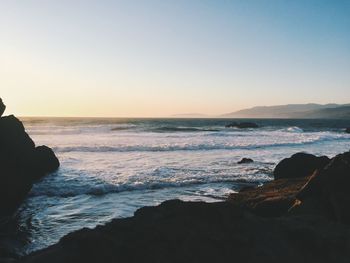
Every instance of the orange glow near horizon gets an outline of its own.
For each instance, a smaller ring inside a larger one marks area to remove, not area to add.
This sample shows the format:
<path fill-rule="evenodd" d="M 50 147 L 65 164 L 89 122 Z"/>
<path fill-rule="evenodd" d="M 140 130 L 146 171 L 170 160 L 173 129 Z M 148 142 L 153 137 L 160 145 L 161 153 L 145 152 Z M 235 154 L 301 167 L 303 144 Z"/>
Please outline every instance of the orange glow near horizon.
<path fill-rule="evenodd" d="M 87 2 L 82 5 L 77 1 L 0 1 L 0 95 L 7 106 L 6 114 L 15 114 L 19 116 L 164 117 L 178 114 L 196 113 L 215 116 L 259 105 L 274 105 L 296 103 L 349 103 L 350 35 L 347 30 L 350 26 L 349 5 L 344 2 L 334 6 L 329 3 L 307 3 L 296 1 L 261 5 L 260 1 L 205 1 L 155 2 L 151 1 L 134 3 L 114 1 L 101 3 L 97 1 Z M 333 11 L 329 12 L 330 4 Z"/>

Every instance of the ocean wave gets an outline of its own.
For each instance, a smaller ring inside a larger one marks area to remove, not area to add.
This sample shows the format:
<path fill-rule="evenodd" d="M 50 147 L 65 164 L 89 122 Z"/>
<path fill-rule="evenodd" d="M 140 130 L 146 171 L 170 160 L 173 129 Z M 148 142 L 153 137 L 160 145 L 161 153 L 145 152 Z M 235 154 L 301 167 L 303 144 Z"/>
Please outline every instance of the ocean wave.
<path fill-rule="evenodd" d="M 160 127 L 152 129 L 151 130 L 151 131 L 156 132 L 216 132 L 221 130 L 219 129 L 207 128 L 189 127 L 185 127 L 167 126 L 162 126 L 164 127 Z"/>
<path fill-rule="evenodd" d="M 291 126 L 293 127 L 287 127 L 289 128 L 285 129 L 285 131 L 295 133 L 303 133 L 304 131 L 304 130 L 296 126 Z"/>
<path fill-rule="evenodd" d="M 301 141 L 293 142 L 281 142 L 271 143 L 252 145 L 234 145 L 218 144 L 214 144 L 174 145 L 153 145 L 147 146 L 143 145 L 109 146 L 75 146 L 57 147 L 53 147 L 54 152 L 63 152 L 61 153 L 70 152 L 156 152 L 179 151 L 192 151 L 225 150 L 245 150 L 266 148 L 283 147 L 289 147 L 312 144 L 330 141 L 348 141 L 350 137 L 334 136 L 320 136 L 322 137 L 311 139 L 305 139 Z"/>
<path fill-rule="evenodd" d="M 56 186 L 56 187 L 40 187 L 40 185 L 33 188 L 29 195 L 32 197 L 38 197 L 42 196 L 51 197 L 61 197 L 65 198 L 83 195 L 99 196 L 108 194 L 126 192 L 148 190 L 159 190 L 167 188 L 171 188 L 184 187 L 196 185 L 202 185 L 220 183 L 235 183 L 240 184 L 244 183 L 257 184 L 266 182 L 272 179 L 269 175 L 258 174 L 260 175 L 248 175 L 247 178 L 240 178 L 234 177 L 230 178 L 210 179 L 203 177 L 195 179 L 192 178 L 187 180 L 171 182 L 170 181 L 164 182 L 159 181 L 157 182 L 142 182 L 118 184 L 112 184 L 94 185 L 90 186 L 82 185 L 63 187 Z"/>
<path fill-rule="evenodd" d="M 112 131 L 114 131 L 127 130 L 131 128 L 127 127 L 115 127 L 110 129 Z"/>

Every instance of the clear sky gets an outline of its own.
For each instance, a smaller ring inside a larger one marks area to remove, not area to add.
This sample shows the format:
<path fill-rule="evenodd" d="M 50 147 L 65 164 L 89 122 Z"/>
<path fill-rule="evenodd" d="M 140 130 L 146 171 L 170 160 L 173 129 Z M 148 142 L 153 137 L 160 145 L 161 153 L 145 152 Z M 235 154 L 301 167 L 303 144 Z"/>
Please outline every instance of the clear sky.
<path fill-rule="evenodd" d="M 350 103 L 350 1 L 322 0 L 260 0 L 202 1 L 188 0 L 159 1 L 145 0 L 138 1 L 76 0 L 32 0 L 0 0 L 0 95 L 8 106 L 7 113 L 28 116 L 168 116 L 173 114 L 190 113 L 219 114 L 257 105 L 265 105 L 314 102 L 319 103 Z"/>

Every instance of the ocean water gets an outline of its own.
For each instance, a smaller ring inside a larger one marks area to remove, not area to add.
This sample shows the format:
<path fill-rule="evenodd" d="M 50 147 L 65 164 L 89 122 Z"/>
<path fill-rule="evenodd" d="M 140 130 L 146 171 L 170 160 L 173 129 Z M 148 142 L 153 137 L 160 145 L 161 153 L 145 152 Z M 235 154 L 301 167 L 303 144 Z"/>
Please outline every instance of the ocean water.
<path fill-rule="evenodd" d="M 324 120 L 249 120 L 257 123 L 262 127 L 257 129 L 245 129 L 225 128 L 225 125 L 235 120 L 221 119 L 131 119 L 63 118 L 24 118 L 23 122 L 27 131 L 38 146 L 44 144 L 53 148 L 61 163 L 60 169 L 37 182 L 16 215 L 11 218 L 3 220 L 1 238 L 3 244 L 16 249 L 16 253 L 25 254 L 57 242 L 63 235 L 83 227 L 93 227 L 107 222 L 114 218 L 131 216 L 136 209 L 148 205 L 155 205 L 167 199 L 198 200 L 213 202 L 222 200 L 245 185 L 260 185 L 272 179 L 272 173 L 275 166 L 280 160 L 300 151 L 321 155 L 333 156 L 338 153 L 350 150 L 350 135 L 344 133 L 344 127 L 350 127 L 350 121 Z M 236 164 L 243 157 L 253 158 L 254 164 Z"/>

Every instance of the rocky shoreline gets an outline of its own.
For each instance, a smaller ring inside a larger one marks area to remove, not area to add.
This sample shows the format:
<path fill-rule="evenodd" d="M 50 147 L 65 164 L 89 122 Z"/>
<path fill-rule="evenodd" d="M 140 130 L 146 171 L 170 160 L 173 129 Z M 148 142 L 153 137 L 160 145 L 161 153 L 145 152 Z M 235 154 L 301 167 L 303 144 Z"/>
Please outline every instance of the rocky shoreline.
<path fill-rule="evenodd" d="M 59 161 L 52 149 L 46 146 L 37 146 L 25 131 L 24 126 L 14 115 L 6 116 L 0 118 L 0 216 L 10 215 L 17 209 L 31 189 L 34 182 L 45 176 L 46 174 L 51 173 L 58 169 L 59 165 Z"/>
<path fill-rule="evenodd" d="M 155 207 L 144 207 L 136 211 L 133 217 L 115 220 L 103 226 L 98 226 L 94 229 L 82 229 L 69 234 L 61 239 L 57 244 L 31 254 L 21 259 L 20 262 L 32 263 L 51 262 L 209 262 L 237 261 L 242 262 L 348 262 L 350 255 L 350 211 L 349 207 L 350 195 L 348 189 L 350 181 L 350 151 L 330 159 L 300 153 L 282 161 L 275 169 L 278 178 L 258 188 L 245 187 L 239 193 L 231 194 L 227 201 L 214 203 L 196 202 L 185 202 L 178 200 L 167 201 Z M 302 174 L 291 173 L 291 169 Z"/>
<path fill-rule="evenodd" d="M 298 153 L 281 161 L 274 170 L 274 180 L 259 187 L 245 187 L 239 192 L 230 195 L 226 201 L 214 203 L 196 202 L 185 202 L 178 200 L 169 200 L 157 206 L 138 209 L 132 217 L 117 219 L 93 229 L 84 228 L 64 236 L 58 243 L 20 258 L 0 246 L 0 262 L 23 262 L 27 263 L 56 262 L 184 262 L 224 262 L 228 261 L 253 262 L 348 262 L 350 257 L 350 193 L 348 189 L 350 182 L 350 151 L 330 159 L 324 156 L 319 157 L 304 153 Z M 36 147 L 19 120 L 12 116 L 0 117 L 0 214 L 8 216 L 14 212 L 25 198 L 34 183 L 45 175 L 58 169 L 59 161 L 51 149 L 46 146 Z M 254 162 L 248 158 L 243 158 L 241 163 Z"/>
<path fill-rule="evenodd" d="M 7 226 L 6 222 L 10 219 L 24 200 L 31 189 L 34 183 L 46 175 L 57 170 L 59 166 L 59 161 L 52 149 L 46 146 L 37 146 L 25 131 L 24 127 L 21 121 L 12 115 L 8 116 L 2 116 L 6 107 L 0 98 L 0 262 L 8 262 L 11 258 L 15 257 L 14 253 L 8 245 L 2 243 L 3 233 L 7 231 Z"/>

